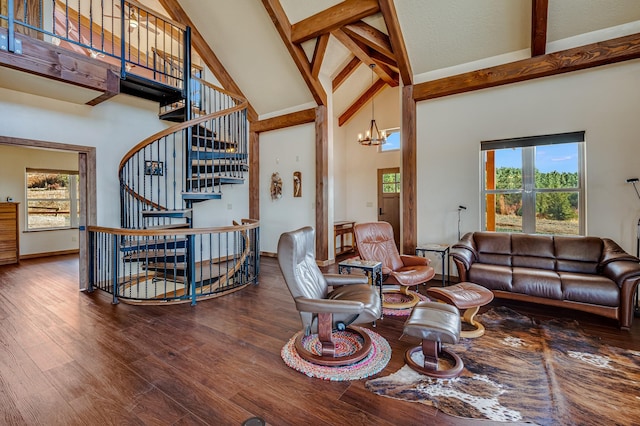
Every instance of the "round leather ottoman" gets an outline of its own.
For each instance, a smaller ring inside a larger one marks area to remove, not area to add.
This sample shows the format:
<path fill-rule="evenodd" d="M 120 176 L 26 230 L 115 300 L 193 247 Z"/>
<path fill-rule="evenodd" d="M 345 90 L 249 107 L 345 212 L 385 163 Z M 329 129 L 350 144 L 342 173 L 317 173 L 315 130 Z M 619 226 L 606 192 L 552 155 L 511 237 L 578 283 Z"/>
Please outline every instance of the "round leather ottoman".
<path fill-rule="evenodd" d="M 472 330 L 462 330 L 459 336 L 467 338 L 474 338 L 482 336 L 485 331 L 485 327 L 474 319 L 480 307 L 490 303 L 494 297 L 492 292 L 484 287 L 471 282 L 463 282 L 446 287 L 432 287 L 427 289 L 427 295 L 463 310 L 462 321 L 475 328 Z"/>

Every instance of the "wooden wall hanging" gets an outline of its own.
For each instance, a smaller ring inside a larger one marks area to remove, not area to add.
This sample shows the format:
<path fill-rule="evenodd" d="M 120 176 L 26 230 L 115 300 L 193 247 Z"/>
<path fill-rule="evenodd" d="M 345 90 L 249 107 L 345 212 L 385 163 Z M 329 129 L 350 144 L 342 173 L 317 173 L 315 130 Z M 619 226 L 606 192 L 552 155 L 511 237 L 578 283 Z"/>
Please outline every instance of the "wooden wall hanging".
<path fill-rule="evenodd" d="M 302 195 L 302 175 L 300 171 L 295 171 L 293 174 L 293 196 L 296 197 L 301 197 Z"/>
<path fill-rule="evenodd" d="M 277 200 L 281 198 L 282 198 L 282 180 L 278 172 L 272 173 L 271 180 L 270 193 L 272 201 L 273 200 Z"/>

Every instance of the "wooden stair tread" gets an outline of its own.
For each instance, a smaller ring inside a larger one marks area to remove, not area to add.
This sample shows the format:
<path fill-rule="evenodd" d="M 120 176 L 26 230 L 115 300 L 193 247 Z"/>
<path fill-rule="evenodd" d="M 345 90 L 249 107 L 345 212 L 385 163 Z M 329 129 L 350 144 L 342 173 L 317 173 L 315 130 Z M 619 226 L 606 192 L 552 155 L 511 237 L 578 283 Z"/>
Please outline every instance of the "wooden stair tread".
<path fill-rule="evenodd" d="M 192 209 L 185 209 L 183 210 L 146 210 L 141 212 L 142 216 L 146 218 L 153 217 L 163 217 L 186 218 L 192 218 Z"/>

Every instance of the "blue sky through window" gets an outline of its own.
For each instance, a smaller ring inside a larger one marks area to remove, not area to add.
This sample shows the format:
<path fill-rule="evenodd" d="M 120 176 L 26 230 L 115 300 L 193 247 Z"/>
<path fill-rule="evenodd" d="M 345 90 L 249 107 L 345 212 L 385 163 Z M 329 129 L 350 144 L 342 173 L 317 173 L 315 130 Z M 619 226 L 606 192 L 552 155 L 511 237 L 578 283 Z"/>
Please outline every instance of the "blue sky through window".
<path fill-rule="evenodd" d="M 542 173 L 547 173 L 552 171 L 563 172 L 578 172 L 578 147 L 577 143 L 569 143 L 563 144 L 545 145 L 536 147 L 535 167 Z M 496 167 L 511 167 L 522 168 L 522 150 L 518 148 L 514 149 L 500 149 L 495 151 L 496 157 Z"/>
<path fill-rule="evenodd" d="M 394 131 L 388 132 L 387 142 L 383 145 L 381 147 L 381 151 L 387 151 L 400 149 L 400 132 L 396 130 Z"/>

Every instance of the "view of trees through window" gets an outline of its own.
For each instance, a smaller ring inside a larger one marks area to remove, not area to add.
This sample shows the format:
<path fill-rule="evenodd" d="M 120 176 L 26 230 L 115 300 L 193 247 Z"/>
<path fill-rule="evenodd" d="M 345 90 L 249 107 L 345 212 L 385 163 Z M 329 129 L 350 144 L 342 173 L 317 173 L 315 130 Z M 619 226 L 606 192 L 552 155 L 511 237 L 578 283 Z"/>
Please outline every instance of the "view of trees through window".
<path fill-rule="evenodd" d="M 36 171 L 27 171 L 26 177 L 27 185 L 27 228 L 31 230 L 54 229 L 76 227 L 78 223 L 78 175 L 72 172 Z"/>
<path fill-rule="evenodd" d="M 582 234 L 581 221 L 582 186 L 581 171 L 583 142 L 575 143 L 539 143 L 532 146 L 517 146 L 507 143 L 505 148 L 497 149 L 483 149 L 484 169 L 484 217 L 485 229 L 492 231 L 575 235 Z"/>
<path fill-rule="evenodd" d="M 400 173 L 384 173 L 382 177 L 382 189 L 383 193 L 400 193 L 401 187 L 400 177 Z"/>

